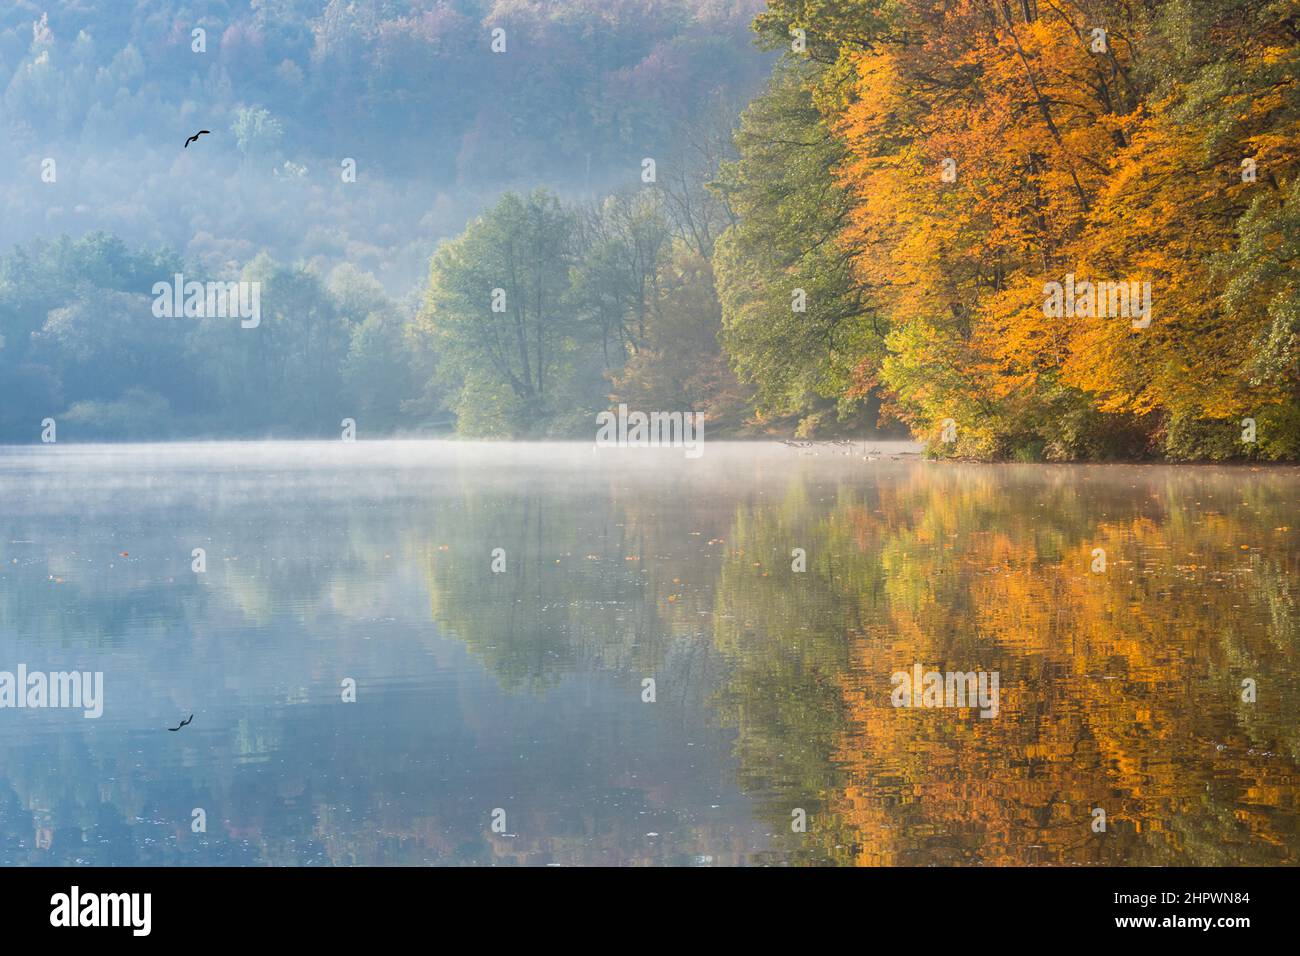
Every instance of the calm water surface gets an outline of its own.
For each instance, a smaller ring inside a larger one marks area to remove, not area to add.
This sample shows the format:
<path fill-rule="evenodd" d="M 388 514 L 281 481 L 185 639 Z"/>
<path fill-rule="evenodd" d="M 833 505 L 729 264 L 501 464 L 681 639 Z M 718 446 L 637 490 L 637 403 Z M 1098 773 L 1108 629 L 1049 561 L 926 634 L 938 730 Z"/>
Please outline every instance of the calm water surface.
<path fill-rule="evenodd" d="M 0 449 L 0 669 L 103 671 L 105 704 L 100 720 L 69 709 L 0 709 L 0 864 L 1271 864 L 1300 862 L 1300 469 L 929 464 L 887 445 L 816 449 L 711 443 L 698 461 L 679 451 L 526 445 L 342 442 L 144 446 L 55 446 Z M 1000 673 L 1000 713 L 990 720 L 969 709 L 894 709 L 890 675 L 913 667 Z M 206 574 L 191 571 L 192 549 L 206 549 Z M 207 832 L 191 832 L 193 809 L 205 810 Z M 1094 548 L 1106 550 L 1106 572 L 1092 573 Z M 1107 811 L 1106 832 L 1093 832 L 1093 808 Z M 791 571 L 794 548 L 806 552 L 807 572 Z M 344 679 L 356 680 L 356 703 L 341 700 Z M 792 832 L 794 810 L 806 811 L 807 833 Z M 492 573 L 494 548 L 504 549 L 505 573 Z M 505 833 L 490 829 L 495 809 L 505 810 Z M 655 702 L 642 702 L 644 679 L 654 678 Z M 1241 699 L 1248 678 L 1259 699 Z"/>

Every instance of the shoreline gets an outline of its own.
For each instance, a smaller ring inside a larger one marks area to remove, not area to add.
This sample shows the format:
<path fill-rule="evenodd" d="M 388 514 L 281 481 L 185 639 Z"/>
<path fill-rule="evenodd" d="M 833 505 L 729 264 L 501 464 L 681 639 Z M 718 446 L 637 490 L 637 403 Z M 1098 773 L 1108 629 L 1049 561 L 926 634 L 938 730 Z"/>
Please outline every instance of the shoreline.
<path fill-rule="evenodd" d="M 823 454 L 869 461 L 886 460 L 945 464 L 1031 466 L 1183 466 L 1248 468 L 1254 470 L 1300 467 L 1300 459 L 1259 460 L 1251 459 L 1194 459 L 1134 458 L 1019 461 L 1007 458 L 982 458 L 967 456 L 930 456 L 922 443 L 903 439 L 866 439 L 804 440 L 772 438 L 728 438 L 714 438 L 703 445 L 773 449 L 783 445 L 796 457 L 815 457 Z M 387 445 L 421 446 L 437 444 L 467 448 L 552 447 L 559 449 L 593 447 L 591 439 L 503 439 L 459 437 L 454 435 L 428 436 L 401 436 L 361 437 L 345 440 L 335 437 L 193 437 L 152 440 L 61 441 L 53 442 L 0 443 L 0 456 L 53 445 L 57 451 L 76 449 L 107 452 L 151 447 L 168 448 L 227 446 L 316 445 L 364 444 L 373 447 Z"/>

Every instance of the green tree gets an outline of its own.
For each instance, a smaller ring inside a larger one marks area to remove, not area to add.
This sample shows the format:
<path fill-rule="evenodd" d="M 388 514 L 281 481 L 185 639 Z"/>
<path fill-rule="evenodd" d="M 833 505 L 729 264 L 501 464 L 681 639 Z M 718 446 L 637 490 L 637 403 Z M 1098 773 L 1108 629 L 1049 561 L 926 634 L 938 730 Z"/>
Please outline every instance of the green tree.
<path fill-rule="evenodd" d="M 779 67 L 767 90 L 744 112 L 736 138 L 739 160 L 722 164 L 716 187 L 739 217 L 739 223 L 727 229 L 717 243 L 714 262 L 722 308 L 725 347 L 740 379 L 756 388 L 760 413 L 804 417 L 806 426 L 815 423 L 818 414 L 838 401 L 840 418 L 848 417 L 861 406 L 862 393 L 850 391 L 850 383 L 870 377 L 859 366 L 879 363 L 885 329 L 870 307 L 869 291 L 854 275 L 851 252 L 838 239 L 851 209 L 851 199 L 835 182 L 833 172 L 846 153 L 814 103 L 813 89 L 824 72 L 817 65 L 789 57 Z M 796 311 L 801 289 L 804 311 Z"/>
<path fill-rule="evenodd" d="M 583 219 L 582 251 L 576 265 L 573 282 L 573 301 L 600 339 L 605 368 L 619 368 L 626 355 L 634 355 L 646 345 L 648 315 L 655 299 L 659 267 L 669 248 L 670 234 L 658 195 L 653 190 L 608 197 L 598 205 L 586 209 Z"/>
<path fill-rule="evenodd" d="M 508 192 L 457 239 L 443 243 L 433 255 L 424 306 L 416 324 L 421 340 L 439 355 L 439 374 L 459 391 L 452 404 L 466 430 L 466 422 L 478 433 L 524 434 L 558 409 L 556 400 L 573 368 L 577 329 L 567 305 L 576 229 L 575 218 L 552 193 L 540 189 L 526 198 Z M 472 408 L 476 403 L 496 409 L 487 422 Z"/>

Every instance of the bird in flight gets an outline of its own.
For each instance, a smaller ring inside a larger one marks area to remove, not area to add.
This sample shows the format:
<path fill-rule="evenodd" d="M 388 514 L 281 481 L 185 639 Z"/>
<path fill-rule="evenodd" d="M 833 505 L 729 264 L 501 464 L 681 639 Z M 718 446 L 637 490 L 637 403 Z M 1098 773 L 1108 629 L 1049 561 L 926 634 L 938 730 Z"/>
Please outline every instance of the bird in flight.
<path fill-rule="evenodd" d="M 191 714 L 189 718 L 181 722 L 180 725 L 174 728 L 167 728 L 173 732 L 178 731 L 190 723 L 193 719 L 194 714 Z"/>
<path fill-rule="evenodd" d="M 211 133 L 209 130 L 204 129 L 195 134 L 187 139 L 185 143 L 185 148 L 187 148 L 190 143 L 196 141 L 200 135 Z"/>

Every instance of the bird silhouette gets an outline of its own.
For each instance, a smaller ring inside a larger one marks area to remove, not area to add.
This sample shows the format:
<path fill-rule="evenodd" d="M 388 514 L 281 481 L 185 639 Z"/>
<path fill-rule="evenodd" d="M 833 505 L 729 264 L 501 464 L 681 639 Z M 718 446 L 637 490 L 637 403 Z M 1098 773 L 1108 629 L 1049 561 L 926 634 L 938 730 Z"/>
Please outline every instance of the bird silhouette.
<path fill-rule="evenodd" d="M 192 713 L 189 718 L 181 722 L 179 726 L 174 728 L 167 728 L 173 732 L 178 731 L 185 726 L 192 722 L 194 716 Z"/>
<path fill-rule="evenodd" d="M 190 143 L 196 141 L 200 135 L 207 134 L 211 132 L 205 129 L 200 131 L 186 140 L 184 148 L 187 148 Z"/>

